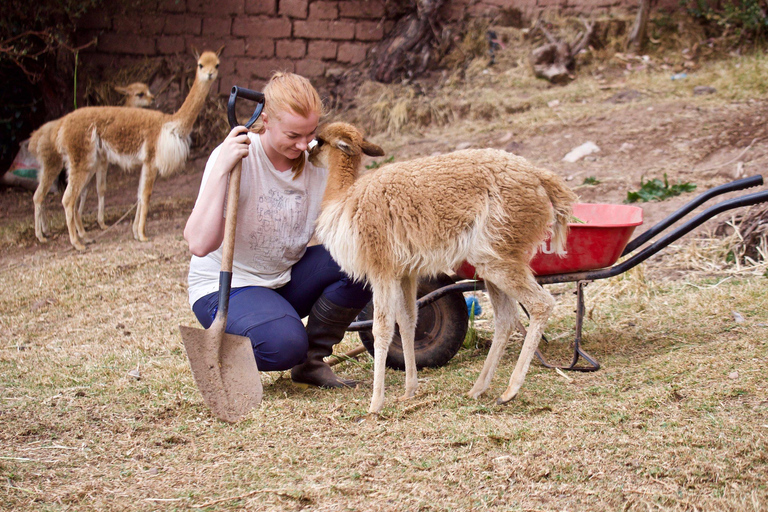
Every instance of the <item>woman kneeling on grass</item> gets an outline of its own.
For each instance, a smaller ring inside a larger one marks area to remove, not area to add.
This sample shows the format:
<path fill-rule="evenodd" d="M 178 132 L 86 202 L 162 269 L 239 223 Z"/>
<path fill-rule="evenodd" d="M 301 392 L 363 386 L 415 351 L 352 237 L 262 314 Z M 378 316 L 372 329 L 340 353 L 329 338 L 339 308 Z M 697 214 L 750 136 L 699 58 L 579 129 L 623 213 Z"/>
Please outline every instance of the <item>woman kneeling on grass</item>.
<path fill-rule="evenodd" d="M 308 163 L 306 151 L 315 134 L 322 111 L 322 103 L 316 90 L 306 78 L 290 73 L 275 73 L 264 88 L 265 106 L 261 117 L 263 125 L 258 135 L 241 126 L 234 128 L 208 159 L 196 203 L 185 227 L 184 236 L 192 253 L 188 280 L 190 304 L 199 322 L 207 329 L 212 323 L 218 307 L 218 294 L 225 221 L 226 196 L 229 174 L 241 159 L 242 167 L 231 293 L 226 332 L 250 338 L 258 369 L 262 371 L 290 370 L 293 381 L 324 387 L 354 386 L 356 382 L 338 379 L 324 360 L 341 340 L 348 326 L 371 298 L 370 291 L 362 284 L 353 282 L 340 268 L 321 244 L 308 248 L 326 184 L 327 170 Z M 306 316 L 309 320 L 305 329 L 301 319 Z"/>

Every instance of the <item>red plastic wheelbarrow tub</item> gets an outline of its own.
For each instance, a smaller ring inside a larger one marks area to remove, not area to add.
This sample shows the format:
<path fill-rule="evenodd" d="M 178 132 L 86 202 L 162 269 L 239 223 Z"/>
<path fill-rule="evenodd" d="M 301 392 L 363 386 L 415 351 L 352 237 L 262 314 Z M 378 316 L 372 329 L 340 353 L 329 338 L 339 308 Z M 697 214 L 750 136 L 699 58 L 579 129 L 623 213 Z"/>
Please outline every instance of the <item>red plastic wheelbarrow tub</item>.
<path fill-rule="evenodd" d="M 546 275 L 585 271 L 609 267 L 617 261 L 637 226 L 643 223 L 643 210 L 639 207 L 623 205 L 576 203 L 573 207 L 573 215 L 585 223 L 569 223 L 570 230 L 566 243 L 566 256 L 560 257 L 551 250 L 549 238 L 543 242 L 538 251 L 531 261 L 531 268 L 536 275 Z M 475 279 L 475 269 L 465 261 L 456 272 L 461 279 Z"/>

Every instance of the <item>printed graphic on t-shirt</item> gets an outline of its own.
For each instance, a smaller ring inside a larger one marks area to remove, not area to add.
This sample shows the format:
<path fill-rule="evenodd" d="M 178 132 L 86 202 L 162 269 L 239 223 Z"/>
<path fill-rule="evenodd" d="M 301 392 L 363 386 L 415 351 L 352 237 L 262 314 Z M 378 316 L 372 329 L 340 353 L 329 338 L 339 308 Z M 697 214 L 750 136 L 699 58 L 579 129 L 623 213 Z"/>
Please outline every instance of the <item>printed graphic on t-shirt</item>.
<path fill-rule="evenodd" d="M 257 199 L 257 222 L 249 238 L 250 247 L 253 252 L 252 265 L 262 267 L 271 264 L 277 269 L 282 269 L 286 261 L 295 261 L 300 257 L 308 242 L 308 235 L 305 231 L 307 225 L 308 207 L 305 193 L 293 190 L 282 190 L 275 188 L 271 188 Z"/>

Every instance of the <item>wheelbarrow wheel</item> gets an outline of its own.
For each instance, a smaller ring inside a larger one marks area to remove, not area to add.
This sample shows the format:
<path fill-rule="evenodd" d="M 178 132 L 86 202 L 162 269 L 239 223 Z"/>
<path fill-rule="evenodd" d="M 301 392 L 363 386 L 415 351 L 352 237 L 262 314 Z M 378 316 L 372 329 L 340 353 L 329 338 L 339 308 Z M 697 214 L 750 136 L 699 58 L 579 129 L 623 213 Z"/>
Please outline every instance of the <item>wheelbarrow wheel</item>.
<path fill-rule="evenodd" d="M 444 366 L 456 354 L 463 344 L 468 327 L 468 315 L 466 303 L 461 292 L 455 291 L 419 309 L 414 343 L 417 368 Z M 386 363 L 387 367 L 403 371 L 405 366 L 399 329 L 397 329 L 389 349 Z M 420 280 L 417 294 L 419 298 L 445 286 L 454 284 L 453 280 L 444 273 L 432 278 Z M 362 342 L 370 354 L 374 355 L 374 341 L 372 332 L 368 330 L 358 332 Z M 373 316 L 373 303 L 369 302 L 360 314 L 358 320 L 371 320 Z"/>

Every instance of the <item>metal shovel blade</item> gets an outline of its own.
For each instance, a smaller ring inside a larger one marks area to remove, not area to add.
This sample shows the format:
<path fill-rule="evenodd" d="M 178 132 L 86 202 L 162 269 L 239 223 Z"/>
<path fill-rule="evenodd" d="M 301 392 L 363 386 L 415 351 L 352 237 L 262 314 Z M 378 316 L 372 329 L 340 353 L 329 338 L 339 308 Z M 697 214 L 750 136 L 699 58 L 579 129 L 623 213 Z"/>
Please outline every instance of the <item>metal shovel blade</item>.
<path fill-rule="evenodd" d="M 263 392 L 260 377 L 250 341 L 247 337 L 230 334 L 224 331 L 225 323 L 218 317 L 208 329 L 179 326 L 195 382 L 201 393 L 206 404 L 217 418 L 227 422 L 234 423 L 240 420 L 261 403 Z"/>

